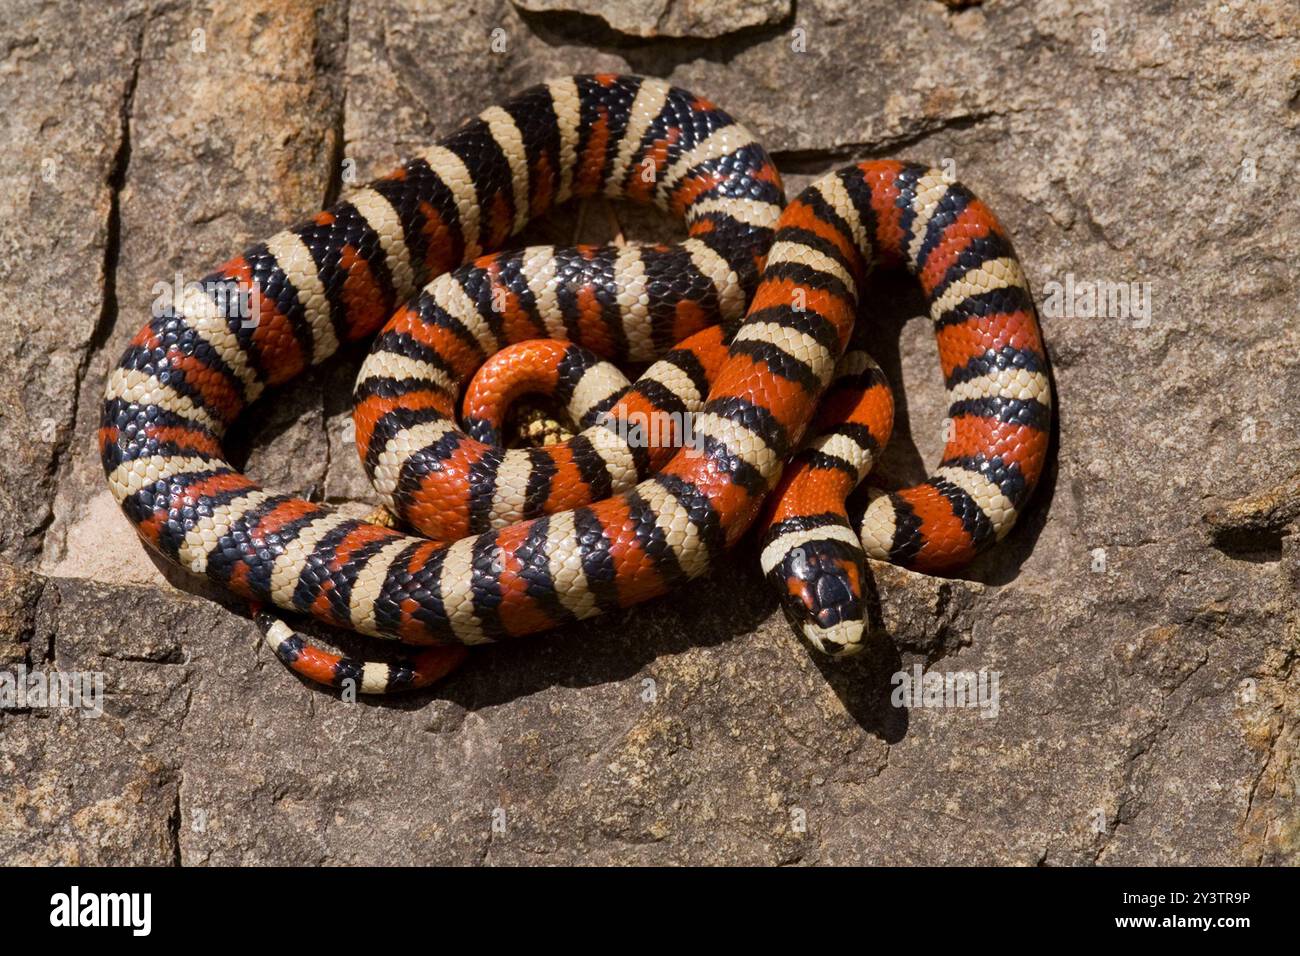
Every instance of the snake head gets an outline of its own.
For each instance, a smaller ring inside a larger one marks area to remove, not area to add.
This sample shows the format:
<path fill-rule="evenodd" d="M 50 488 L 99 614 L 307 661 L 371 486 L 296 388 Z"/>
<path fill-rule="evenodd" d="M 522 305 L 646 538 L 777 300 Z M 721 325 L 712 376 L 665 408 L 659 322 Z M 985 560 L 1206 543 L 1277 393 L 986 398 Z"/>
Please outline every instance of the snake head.
<path fill-rule="evenodd" d="M 791 548 L 768 575 L 780 589 L 783 608 L 792 625 L 818 650 L 832 657 L 850 656 L 861 650 L 864 631 L 864 609 L 861 584 L 865 573 L 862 555 L 839 540 L 815 540 Z"/>

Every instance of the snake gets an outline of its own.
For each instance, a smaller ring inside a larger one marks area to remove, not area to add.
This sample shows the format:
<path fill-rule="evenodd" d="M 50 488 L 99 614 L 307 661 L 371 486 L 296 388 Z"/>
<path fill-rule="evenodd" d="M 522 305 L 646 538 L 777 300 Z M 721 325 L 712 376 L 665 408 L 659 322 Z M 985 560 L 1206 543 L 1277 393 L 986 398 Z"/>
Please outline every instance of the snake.
<path fill-rule="evenodd" d="M 107 378 L 98 442 L 110 490 L 146 545 L 168 562 L 248 602 L 270 648 L 305 679 L 372 695 L 427 686 L 458 666 L 471 646 L 551 629 L 658 597 L 711 570 L 756 523 L 762 569 L 792 623 L 819 652 L 846 657 L 863 647 L 866 617 L 863 587 L 869 556 L 926 573 L 950 573 L 1007 535 L 1043 471 L 1053 411 L 1049 370 L 1029 286 L 1006 233 L 983 202 L 941 170 L 890 160 L 865 161 L 822 176 L 787 205 L 779 171 L 750 131 L 710 101 L 658 79 L 602 73 L 550 79 L 482 112 L 446 138 L 312 217 L 244 250 L 153 312 Z M 372 341 L 354 390 L 355 444 L 390 522 L 360 520 L 323 503 L 266 489 L 229 462 L 222 440 L 248 406 L 354 342 Z M 868 487 L 866 508 L 850 515 L 849 502 L 891 435 L 894 407 L 889 382 L 868 353 L 869 327 L 855 320 L 869 274 L 877 267 L 903 268 L 919 281 L 933 323 L 949 398 L 949 437 L 939 468 L 923 483 L 895 491 Z M 595 196 L 655 206 L 684 223 L 686 239 L 673 243 L 507 249 L 511 238 L 561 203 Z M 546 392 L 567 408 L 577 433 L 542 447 L 502 447 L 503 410 L 522 393 Z M 369 661 L 321 650 L 282 619 L 293 614 L 412 648 L 394 662 Z M 618 366 L 642 368 L 631 381 Z"/>

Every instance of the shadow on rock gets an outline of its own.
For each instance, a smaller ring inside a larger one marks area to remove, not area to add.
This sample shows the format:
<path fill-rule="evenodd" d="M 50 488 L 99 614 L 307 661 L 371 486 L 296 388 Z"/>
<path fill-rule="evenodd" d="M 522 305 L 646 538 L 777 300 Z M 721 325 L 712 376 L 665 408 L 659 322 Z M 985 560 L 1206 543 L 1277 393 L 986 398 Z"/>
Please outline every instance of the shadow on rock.
<path fill-rule="evenodd" d="M 909 723 L 909 713 L 905 707 L 895 707 L 892 703 L 893 675 L 903 669 L 900 655 L 894 642 L 885 632 L 873 628 L 865 639 L 866 643 L 863 651 L 851 658 L 840 660 L 831 659 L 810 649 L 810 656 L 847 711 L 865 731 L 890 744 L 900 742 L 906 734 Z"/>
<path fill-rule="evenodd" d="M 691 648 L 717 646 L 755 631 L 772 610 L 757 574 L 728 563 L 711 577 L 685 585 L 665 597 L 552 632 L 484 648 L 474 654 L 458 674 L 451 675 L 432 696 L 450 700 L 471 710 L 502 703 L 555 686 L 584 687 L 619 681 L 635 675 L 660 656 L 680 653 Z"/>

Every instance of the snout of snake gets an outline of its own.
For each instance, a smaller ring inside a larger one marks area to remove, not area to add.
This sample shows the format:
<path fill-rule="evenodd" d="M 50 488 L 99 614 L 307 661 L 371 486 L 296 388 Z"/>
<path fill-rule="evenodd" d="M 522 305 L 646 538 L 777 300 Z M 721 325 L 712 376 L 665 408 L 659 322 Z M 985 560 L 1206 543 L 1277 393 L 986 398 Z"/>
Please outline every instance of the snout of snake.
<path fill-rule="evenodd" d="M 109 485 L 144 540 L 170 561 L 255 603 L 429 649 L 400 664 L 372 664 L 319 651 L 264 609 L 257 616 L 278 656 L 305 677 L 370 693 L 428 684 L 457 664 L 465 646 L 538 631 L 652 598 L 708 570 L 741 536 L 764 507 L 762 567 L 810 643 L 832 654 L 851 653 L 862 641 L 864 553 L 925 571 L 952 570 L 1006 534 L 1041 473 L 1052 411 L 1045 356 L 1023 274 L 1001 227 L 978 199 L 937 172 L 902 163 L 868 162 L 825 176 L 784 209 L 779 175 L 752 135 L 710 102 L 656 80 L 606 75 L 555 79 L 488 110 L 438 145 L 333 207 L 230 260 L 138 333 L 108 381 L 99 441 Z M 356 387 L 356 447 L 385 507 L 428 539 L 342 516 L 322 505 L 266 490 L 225 462 L 220 441 L 241 412 L 263 392 L 379 330 Z M 951 439 L 936 474 L 918 487 L 875 495 L 856 528 L 843 504 L 889 436 L 893 402 L 882 374 L 851 335 L 862 282 L 874 264 L 902 265 L 917 277 L 931 307 L 950 399 Z M 459 395 L 483 363 L 506 347 L 541 337 L 564 341 L 563 348 L 537 348 L 529 374 L 566 402 L 584 430 L 567 443 L 505 452 L 482 415 L 462 430 L 453 417 Z M 529 249 L 485 256 L 558 202 L 596 194 L 655 205 L 684 219 L 689 237 L 677 245 Z M 636 421 L 691 422 L 693 447 L 682 450 L 680 423 L 647 442 Z M 653 364 L 629 389 L 602 360 Z"/>

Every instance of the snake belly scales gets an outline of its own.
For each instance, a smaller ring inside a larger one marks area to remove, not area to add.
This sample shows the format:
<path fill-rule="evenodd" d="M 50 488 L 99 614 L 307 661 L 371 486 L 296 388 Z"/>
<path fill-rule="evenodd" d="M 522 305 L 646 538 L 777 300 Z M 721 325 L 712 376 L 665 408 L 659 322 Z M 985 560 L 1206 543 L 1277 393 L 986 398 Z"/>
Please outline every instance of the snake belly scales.
<path fill-rule="evenodd" d="M 536 632 L 650 599 L 704 573 L 761 518 L 761 562 L 788 615 L 813 646 L 835 656 L 863 645 L 865 555 L 926 572 L 952 571 L 1007 534 L 1044 468 L 1053 407 L 1047 364 L 1031 294 L 1007 236 L 985 204 L 937 170 L 894 161 L 867 161 L 824 176 L 785 206 L 780 177 L 765 151 L 744 127 L 708 101 L 655 79 L 596 74 L 548 81 L 484 112 L 439 144 L 326 210 L 227 261 L 141 328 L 108 379 L 98 442 L 111 491 L 145 542 L 171 563 L 215 582 L 249 602 L 270 646 L 293 671 L 318 682 L 374 694 L 426 685 L 458 665 L 470 645 Z M 339 514 L 325 505 L 266 490 L 225 460 L 221 438 L 249 404 L 340 349 L 378 333 L 355 386 L 355 445 L 384 506 L 421 537 Z M 894 401 L 884 377 L 853 334 L 861 287 L 874 266 L 901 266 L 918 279 L 932 318 L 949 395 L 949 437 L 939 469 L 923 484 L 889 493 L 870 488 L 864 514 L 851 518 L 845 503 L 890 435 Z M 688 238 L 679 244 L 499 250 L 530 221 L 570 198 L 601 196 L 655 205 L 684 221 Z M 583 431 L 559 445 L 507 450 L 499 445 L 500 406 L 522 391 L 543 389 L 565 403 Z M 279 620 L 281 611 L 421 648 L 395 663 L 366 662 L 318 649 Z M 609 361 L 650 365 L 630 387 Z M 465 428 L 455 416 L 464 390 Z"/>

